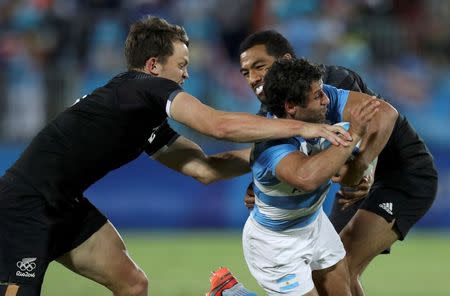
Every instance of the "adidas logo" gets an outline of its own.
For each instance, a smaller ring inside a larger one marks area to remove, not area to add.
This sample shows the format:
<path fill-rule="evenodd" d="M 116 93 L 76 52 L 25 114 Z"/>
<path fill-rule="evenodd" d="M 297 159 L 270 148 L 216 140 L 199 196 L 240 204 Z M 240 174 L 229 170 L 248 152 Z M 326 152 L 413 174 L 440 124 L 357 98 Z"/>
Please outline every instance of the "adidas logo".
<path fill-rule="evenodd" d="M 379 204 L 380 209 L 381 208 L 391 215 L 393 215 L 393 214 L 392 210 L 393 206 L 391 202 L 387 202 L 385 203 Z"/>

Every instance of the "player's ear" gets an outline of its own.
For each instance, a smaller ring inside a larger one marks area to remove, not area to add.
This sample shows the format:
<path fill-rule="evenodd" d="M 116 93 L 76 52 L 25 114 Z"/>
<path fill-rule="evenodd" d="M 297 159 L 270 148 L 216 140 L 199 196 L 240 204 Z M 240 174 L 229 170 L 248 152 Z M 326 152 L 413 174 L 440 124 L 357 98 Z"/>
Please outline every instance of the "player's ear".
<path fill-rule="evenodd" d="M 146 62 L 145 68 L 145 72 L 155 76 L 158 76 L 160 73 L 160 68 L 161 68 L 157 61 L 157 58 L 155 57 L 150 57 Z"/>
<path fill-rule="evenodd" d="M 297 105 L 294 103 L 290 101 L 285 101 L 284 106 L 285 111 L 289 118 L 290 117 L 294 117 L 297 111 Z"/>
<path fill-rule="evenodd" d="M 289 53 L 287 53 L 283 55 L 282 58 L 282 59 L 291 60 L 293 58 L 291 54 Z"/>

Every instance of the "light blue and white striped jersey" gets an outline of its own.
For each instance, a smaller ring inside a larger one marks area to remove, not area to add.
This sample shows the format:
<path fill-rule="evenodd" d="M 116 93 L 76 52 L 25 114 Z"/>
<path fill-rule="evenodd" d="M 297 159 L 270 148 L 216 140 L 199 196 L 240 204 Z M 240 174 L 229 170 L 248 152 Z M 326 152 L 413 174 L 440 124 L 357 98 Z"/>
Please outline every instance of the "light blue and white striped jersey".
<path fill-rule="evenodd" d="M 276 167 L 283 158 L 294 151 L 300 151 L 306 155 L 310 155 L 317 151 L 316 140 L 306 140 L 300 137 L 294 137 L 286 139 L 275 140 L 256 143 L 253 149 L 251 159 L 251 166 L 253 177 L 253 187 L 255 195 L 255 205 L 251 213 L 254 220 L 263 226 L 272 230 L 278 231 L 287 229 L 304 227 L 313 221 L 317 216 L 331 184 L 330 180 L 320 186 L 315 190 L 311 192 L 307 192 L 301 191 L 279 180 L 276 175 Z M 341 90 L 328 85 L 324 85 L 323 89 L 331 101 L 328 107 L 327 119 L 332 124 L 342 121 L 342 116 L 349 92 L 345 90 Z M 273 117 L 270 113 L 267 117 Z"/>
<path fill-rule="evenodd" d="M 348 98 L 349 92 L 348 90 L 338 89 L 331 85 L 323 84 L 323 90 L 326 94 L 330 100 L 330 102 L 328 106 L 327 119 L 329 122 L 329 124 L 334 124 L 343 121 L 343 112 Z"/>

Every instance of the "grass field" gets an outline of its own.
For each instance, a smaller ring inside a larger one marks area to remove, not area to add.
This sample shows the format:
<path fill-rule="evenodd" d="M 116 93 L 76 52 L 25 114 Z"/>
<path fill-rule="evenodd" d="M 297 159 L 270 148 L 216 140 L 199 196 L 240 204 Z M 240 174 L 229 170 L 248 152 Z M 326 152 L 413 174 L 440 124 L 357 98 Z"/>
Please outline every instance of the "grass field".
<path fill-rule="evenodd" d="M 133 257 L 146 272 L 150 279 L 150 295 L 190 296 L 197 295 L 203 295 L 208 289 L 210 272 L 220 266 L 226 266 L 230 268 L 242 283 L 260 295 L 264 294 L 249 273 L 242 255 L 240 233 L 220 231 L 216 233 L 200 233 L 196 232 L 176 233 L 143 233 L 139 234 L 125 233 L 124 238 Z M 422 296 L 426 295 L 441 296 L 450 296 L 450 272 L 448 268 L 450 261 L 450 233 L 435 234 L 413 233 L 403 242 L 397 243 L 394 247 L 391 255 L 378 256 L 363 276 L 363 282 L 368 296 Z M 90 296 L 112 295 L 109 291 L 104 288 L 65 269 L 55 262 L 50 267 L 45 280 L 42 295 L 54 296 L 58 295 L 71 296 L 77 295 Z"/>

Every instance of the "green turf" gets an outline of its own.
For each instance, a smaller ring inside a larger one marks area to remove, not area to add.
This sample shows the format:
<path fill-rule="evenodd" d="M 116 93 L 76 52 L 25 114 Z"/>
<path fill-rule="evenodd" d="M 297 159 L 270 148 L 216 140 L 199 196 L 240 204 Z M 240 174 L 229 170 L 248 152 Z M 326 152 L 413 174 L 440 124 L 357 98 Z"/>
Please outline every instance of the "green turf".
<path fill-rule="evenodd" d="M 248 271 L 243 258 L 239 233 L 230 233 L 219 231 L 215 233 L 200 233 L 164 234 L 160 233 L 126 234 L 124 238 L 132 256 L 146 272 L 150 279 L 150 295 L 162 295 L 179 296 L 203 295 L 208 289 L 208 278 L 211 271 L 222 265 L 229 267 L 242 283 L 260 295 L 264 295 Z M 421 296 L 426 295 L 443 296 L 450 295 L 450 273 L 447 268 L 450 261 L 450 234 L 419 234 L 415 233 L 404 242 L 397 243 L 393 249 L 393 254 L 376 258 L 364 275 L 363 282 L 368 296 Z M 42 295 L 63 295 L 67 296 L 82 295 L 96 296 L 111 295 L 106 289 L 66 270 L 55 262 L 50 267 L 45 280 Z"/>

